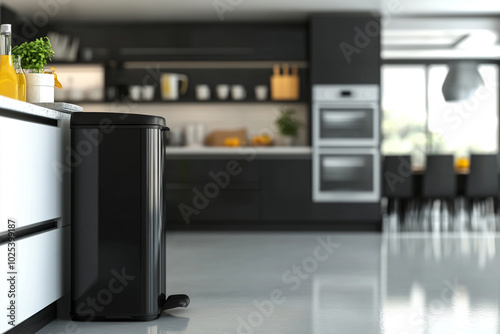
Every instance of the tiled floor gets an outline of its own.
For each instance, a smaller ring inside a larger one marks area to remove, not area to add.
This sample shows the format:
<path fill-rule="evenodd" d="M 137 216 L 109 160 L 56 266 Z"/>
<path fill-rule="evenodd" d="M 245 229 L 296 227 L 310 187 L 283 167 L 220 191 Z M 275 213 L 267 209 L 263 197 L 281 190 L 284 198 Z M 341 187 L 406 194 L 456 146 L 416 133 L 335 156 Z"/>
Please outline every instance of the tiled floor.
<path fill-rule="evenodd" d="M 120 333 L 149 334 L 172 333 L 284 333 L 289 334 L 364 333 L 499 333 L 500 271 L 500 256 L 495 252 L 500 246 L 500 237 L 492 235 L 420 235 L 389 237 L 377 234 L 279 233 L 220 234 L 177 234 L 169 235 L 167 241 L 168 293 L 187 293 L 191 298 L 191 305 L 186 309 L 177 309 L 166 312 L 155 322 L 124 322 L 84 323 L 59 320 L 51 323 L 38 333 L 74 333 L 85 334 Z"/>

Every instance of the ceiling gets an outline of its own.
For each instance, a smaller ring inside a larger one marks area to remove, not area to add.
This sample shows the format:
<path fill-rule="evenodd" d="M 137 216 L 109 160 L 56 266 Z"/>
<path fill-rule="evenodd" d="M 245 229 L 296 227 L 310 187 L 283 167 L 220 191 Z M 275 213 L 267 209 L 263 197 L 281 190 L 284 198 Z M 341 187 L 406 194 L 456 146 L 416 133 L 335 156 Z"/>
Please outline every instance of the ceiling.
<path fill-rule="evenodd" d="M 103 21 L 110 22 L 155 21 L 168 22 L 191 21 L 216 22 L 260 21 L 305 21 L 311 13 L 329 11 L 377 11 L 382 14 L 384 27 L 382 36 L 383 58 L 413 58 L 417 57 L 438 58 L 469 57 L 500 58 L 500 0 L 303 0 L 121 0 L 5 0 L 4 3 L 22 16 L 34 21 L 44 15 L 50 16 L 51 21 Z"/>
<path fill-rule="evenodd" d="M 305 19 L 309 13 L 320 11 L 335 11 L 378 10 L 391 15 L 433 14 L 457 15 L 472 14 L 500 14 L 500 1 L 496 0 L 354 0 L 347 1 L 343 0 L 143 0 L 139 1 L 131 0 L 44 0 L 40 1 L 26 0 L 7 0 L 3 2 L 16 11 L 30 18 L 44 8 L 43 4 L 53 4 L 47 10 L 54 20 L 103 21 L 142 21 L 146 20 L 165 21 L 221 21 L 221 17 L 225 21 L 291 20 Z"/>

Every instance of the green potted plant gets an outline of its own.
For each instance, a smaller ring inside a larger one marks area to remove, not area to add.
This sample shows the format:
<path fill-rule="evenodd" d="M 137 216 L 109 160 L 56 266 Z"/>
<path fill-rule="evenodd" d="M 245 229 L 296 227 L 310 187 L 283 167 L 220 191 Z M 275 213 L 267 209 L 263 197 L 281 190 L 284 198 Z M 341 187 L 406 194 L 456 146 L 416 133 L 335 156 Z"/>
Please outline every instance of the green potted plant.
<path fill-rule="evenodd" d="M 296 112 L 293 108 L 282 107 L 280 111 L 280 115 L 275 121 L 281 135 L 283 136 L 285 145 L 290 146 L 294 143 L 298 133 L 298 129 L 301 127 L 301 122 L 294 117 Z"/>
<path fill-rule="evenodd" d="M 54 54 L 50 41 L 47 37 L 43 37 L 30 42 L 25 42 L 12 48 L 12 56 L 21 58 L 21 67 L 22 67 L 26 77 L 26 98 L 27 102 L 35 103 L 48 102 L 54 102 L 54 85 L 55 81 L 54 74 L 50 73 L 44 73 L 44 68 L 51 59 Z"/>

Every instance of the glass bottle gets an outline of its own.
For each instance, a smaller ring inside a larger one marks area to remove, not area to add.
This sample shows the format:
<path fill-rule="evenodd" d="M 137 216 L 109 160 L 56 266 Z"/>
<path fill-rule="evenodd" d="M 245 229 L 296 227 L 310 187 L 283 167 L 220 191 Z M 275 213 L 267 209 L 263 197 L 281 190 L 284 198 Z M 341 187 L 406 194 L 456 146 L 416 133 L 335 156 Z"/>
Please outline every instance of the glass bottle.
<path fill-rule="evenodd" d="M 18 97 L 18 83 L 16 73 L 13 64 L 11 53 L 11 24 L 2 24 L 0 27 L 0 95 L 15 99 L 19 98 Z"/>
<path fill-rule="evenodd" d="M 13 55 L 13 59 L 14 67 L 15 69 L 18 82 L 18 100 L 26 102 L 26 79 L 21 64 L 21 58 L 20 56 L 14 57 Z"/>

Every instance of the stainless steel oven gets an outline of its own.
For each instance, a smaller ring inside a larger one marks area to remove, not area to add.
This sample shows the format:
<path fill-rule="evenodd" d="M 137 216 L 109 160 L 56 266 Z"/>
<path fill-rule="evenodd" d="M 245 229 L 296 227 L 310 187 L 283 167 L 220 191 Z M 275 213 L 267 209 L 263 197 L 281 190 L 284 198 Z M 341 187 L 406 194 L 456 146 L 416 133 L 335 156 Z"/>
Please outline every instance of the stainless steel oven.
<path fill-rule="evenodd" d="M 374 85 L 318 85 L 313 88 L 313 135 L 316 146 L 374 146 L 379 144 L 380 112 L 378 98 L 378 86 Z"/>
<path fill-rule="evenodd" d="M 313 113 L 312 117 L 313 129 L 313 202 L 368 202 L 373 203 L 380 201 L 380 153 L 379 149 L 380 135 L 380 122 L 379 89 L 378 85 L 315 85 L 313 89 Z"/>
<path fill-rule="evenodd" d="M 380 159 L 379 150 L 372 148 L 327 148 L 314 151 L 313 164 L 313 178 L 314 190 L 313 197 L 315 202 L 377 202 L 380 198 Z"/>

